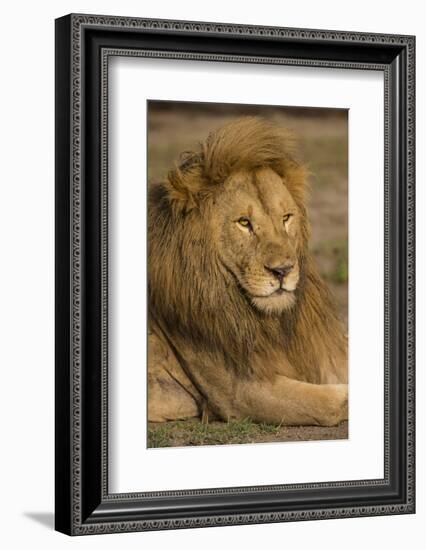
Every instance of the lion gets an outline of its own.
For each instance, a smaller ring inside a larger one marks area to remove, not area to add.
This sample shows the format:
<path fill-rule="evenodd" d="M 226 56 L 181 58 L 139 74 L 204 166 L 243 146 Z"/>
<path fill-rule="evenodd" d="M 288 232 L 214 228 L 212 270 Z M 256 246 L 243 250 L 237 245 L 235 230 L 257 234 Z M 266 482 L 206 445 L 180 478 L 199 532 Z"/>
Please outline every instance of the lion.
<path fill-rule="evenodd" d="M 348 418 L 347 335 L 335 311 L 330 293 L 318 272 L 308 246 L 310 231 L 306 205 L 307 169 L 296 158 L 295 142 L 286 130 L 258 117 L 246 117 L 234 120 L 211 134 L 194 152 L 184 154 L 181 163 L 171 170 L 164 182 L 150 185 L 148 195 L 148 282 L 149 316 L 148 365 L 148 421 L 159 422 L 195 417 L 223 419 L 250 419 L 254 422 L 281 425 L 308 425 L 333 426 Z"/>

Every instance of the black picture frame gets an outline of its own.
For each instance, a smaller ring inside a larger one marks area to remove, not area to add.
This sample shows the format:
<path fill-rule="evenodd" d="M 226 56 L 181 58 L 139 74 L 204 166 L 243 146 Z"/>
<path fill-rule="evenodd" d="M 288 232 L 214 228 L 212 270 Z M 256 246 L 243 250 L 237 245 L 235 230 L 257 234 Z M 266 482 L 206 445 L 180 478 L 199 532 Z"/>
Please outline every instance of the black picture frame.
<path fill-rule="evenodd" d="M 414 394 L 414 300 L 415 40 L 413 36 L 283 28 L 71 14 L 56 20 L 56 427 L 55 431 L 56 473 L 56 530 L 71 535 L 77 535 L 180 528 L 415 513 Z M 108 494 L 107 445 L 107 405 L 108 401 L 107 356 L 107 176 L 105 145 L 108 108 L 106 89 L 108 57 L 112 55 L 135 55 L 135 51 L 146 57 L 275 64 L 376 70 L 384 72 L 385 138 L 384 142 L 385 176 L 384 206 L 385 210 L 385 385 L 384 478 L 371 480 L 199 490 L 120 494 Z"/>

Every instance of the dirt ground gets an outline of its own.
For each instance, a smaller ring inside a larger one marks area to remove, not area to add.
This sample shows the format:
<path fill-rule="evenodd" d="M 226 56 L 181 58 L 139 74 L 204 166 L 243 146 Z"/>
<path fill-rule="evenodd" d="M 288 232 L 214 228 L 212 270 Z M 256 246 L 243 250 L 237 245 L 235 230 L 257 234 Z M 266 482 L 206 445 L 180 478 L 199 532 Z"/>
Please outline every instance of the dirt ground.
<path fill-rule="evenodd" d="M 195 419 L 171 422 L 161 424 L 149 423 L 148 430 L 148 447 L 152 448 L 231 444 L 260 443 L 347 439 L 348 435 L 348 422 L 344 422 L 336 427 L 324 427 L 312 426 L 294 427 L 273 426 L 265 424 L 255 424 L 248 420 L 224 422 L 212 422 L 206 425 Z"/>
<path fill-rule="evenodd" d="M 311 248 L 323 277 L 327 282 L 334 297 L 338 313 L 347 326 L 348 315 L 348 137 L 347 112 L 343 110 L 245 106 L 159 102 L 150 102 L 148 122 L 148 181 L 160 181 L 179 158 L 179 154 L 195 147 L 198 142 L 204 140 L 210 131 L 239 116 L 248 115 L 262 116 L 290 129 L 298 140 L 301 159 L 309 169 L 310 196 L 308 202 L 308 213 L 312 227 Z M 264 427 L 245 421 L 231 424 L 214 422 L 206 426 L 193 420 L 156 425 L 150 424 L 148 432 L 148 447 L 223 444 L 275 441 L 291 441 L 321 439 L 340 439 L 347 438 L 348 429 L 347 422 L 335 428 L 304 427 Z"/>

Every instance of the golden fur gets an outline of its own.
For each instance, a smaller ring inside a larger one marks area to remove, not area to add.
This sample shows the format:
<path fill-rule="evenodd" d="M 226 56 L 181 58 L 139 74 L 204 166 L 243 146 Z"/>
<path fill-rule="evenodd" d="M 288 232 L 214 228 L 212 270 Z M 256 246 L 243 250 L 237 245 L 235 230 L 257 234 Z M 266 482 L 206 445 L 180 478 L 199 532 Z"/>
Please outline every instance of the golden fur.
<path fill-rule="evenodd" d="M 149 419 L 158 421 L 197 415 L 206 410 L 222 418 L 250 416 L 255 421 L 291 424 L 335 424 L 347 417 L 347 341 L 342 327 L 335 313 L 328 289 L 320 278 L 308 249 L 309 227 L 305 204 L 306 170 L 296 160 L 293 139 L 283 130 L 259 118 L 241 118 L 211 134 L 198 150 L 185 155 L 180 165 L 170 172 L 166 182 L 150 186 L 148 214 L 148 253 L 150 338 L 161 343 L 162 352 L 153 354 L 154 344 L 149 346 Z M 275 270 L 281 264 L 287 266 L 285 271 Z"/>

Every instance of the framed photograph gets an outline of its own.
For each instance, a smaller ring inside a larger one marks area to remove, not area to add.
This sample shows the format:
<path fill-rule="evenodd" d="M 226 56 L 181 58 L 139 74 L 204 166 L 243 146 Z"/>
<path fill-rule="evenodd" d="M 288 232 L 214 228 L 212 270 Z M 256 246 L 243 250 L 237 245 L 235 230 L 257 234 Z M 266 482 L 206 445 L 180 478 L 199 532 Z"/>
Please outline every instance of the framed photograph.
<path fill-rule="evenodd" d="M 56 530 L 73 535 L 415 513 L 414 391 L 414 301 L 415 37 L 405 36 L 72 14 L 56 20 Z"/>

